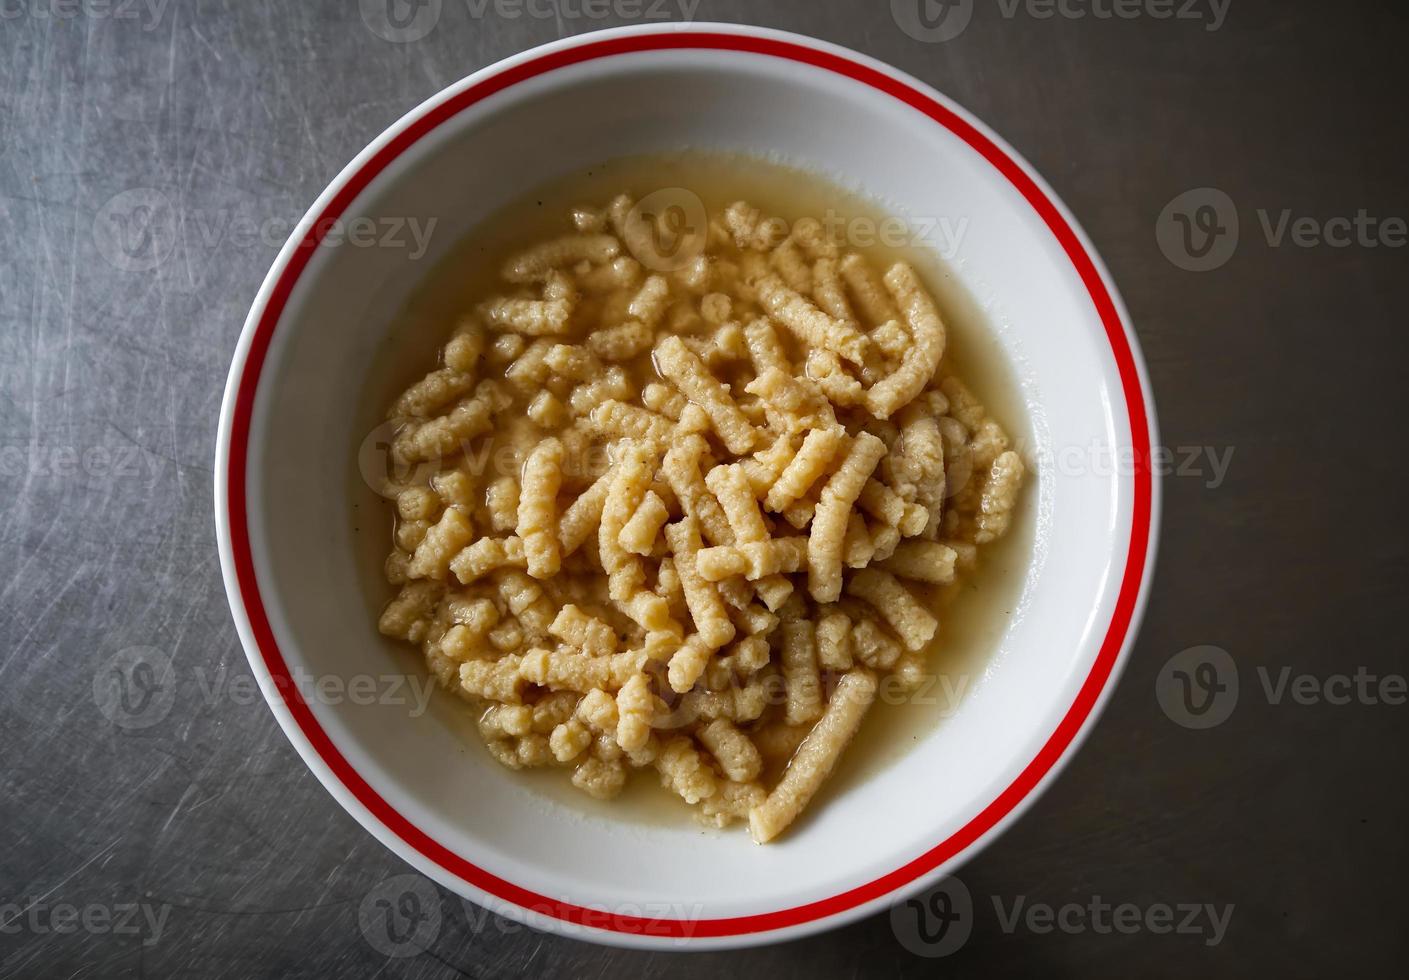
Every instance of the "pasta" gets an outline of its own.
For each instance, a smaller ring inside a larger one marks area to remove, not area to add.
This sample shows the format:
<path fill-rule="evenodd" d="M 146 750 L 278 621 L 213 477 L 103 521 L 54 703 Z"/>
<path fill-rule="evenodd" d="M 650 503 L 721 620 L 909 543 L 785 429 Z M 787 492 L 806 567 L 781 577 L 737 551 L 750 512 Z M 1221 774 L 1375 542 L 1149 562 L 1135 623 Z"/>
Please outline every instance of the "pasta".
<path fill-rule="evenodd" d="M 523 540 L 528 573 L 536 578 L 550 578 L 558 573 L 561 561 L 560 544 L 556 532 L 556 497 L 561 484 L 564 455 L 562 444 L 556 439 L 550 438 L 538 444 L 530 455 L 524 467 L 524 477 L 518 505 L 518 537 Z"/>
<path fill-rule="evenodd" d="M 833 695 L 822 718 L 812 729 L 790 762 L 782 779 L 762 803 L 752 808 L 749 813 L 750 832 L 756 841 L 762 843 L 769 841 L 795 820 L 831 772 L 842 752 L 855 734 L 875 697 L 877 683 L 875 677 L 865 670 L 855 670 L 845 674 Z"/>
<path fill-rule="evenodd" d="M 385 636 L 420 646 L 436 680 L 480 708 L 478 727 L 490 756 L 509 769 L 563 767 L 575 787 L 598 799 L 616 797 L 634 773 L 648 770 L 711 827 L 746 822 L 756 842 L 772 841 L 797 819 L 826 780 L 882 689 L 920 690 L 941 632 L 937 601 L 978 567 L 981 547 L 1007 534 L 1020 507 L 1027 466 L 1002 427 L 944 362 L 948 335 L 937 305 L 909 264 L 881 268 L 837 242 L 819 220 L 789 223 L 740 201 L 714 213 L 704 252 L 663 270 L 636 251 L 651 231 L 624 193 L 604 206 L 574 207 L 560 236 L 528 246 L 497 266 L 503 287 L 456 320 L 438 364 L 390 403 L 397 477 L 384 488 L 395 509 L 394 544 L 383 571 L 398 591 L 377 622 Z"/>

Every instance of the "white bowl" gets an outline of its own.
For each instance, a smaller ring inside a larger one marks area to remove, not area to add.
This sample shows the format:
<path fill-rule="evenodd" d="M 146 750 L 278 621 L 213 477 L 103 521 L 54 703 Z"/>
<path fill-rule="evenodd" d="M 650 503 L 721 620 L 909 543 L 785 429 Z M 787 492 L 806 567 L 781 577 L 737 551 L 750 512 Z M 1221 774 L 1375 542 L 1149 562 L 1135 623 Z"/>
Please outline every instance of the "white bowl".
<path fill-rule="evenodd" d="M 428 100 L 377 138 L 326 189 L 276 260 L 249 314 L 233 362 L 220 420 L 215 483 L 219 548 L 234 621 L 275 716 L 309 767 L 356 820 L 415 868 L 451 890 L 503 915 L 558 933 L 636 948 L 719 948 L 795 938 L 865 916 L 927 886 L 990 842 L 1036 797 L 1080 741 L 1109 694 L 1143 611 L 1154 554 L 1159 495 L 1147 462 L 1157 436 L 1145 369 L 1117 292 L 1083 232 L 1039 176 L 983 124 L 921 82 L 849 50 L 799 36 L 731 25 L 698 24 L 605 31 L 547 44 L 476 73 Z M 490 212 L 546 180 L 619 156 L 688 146 L 773 155 L 863 189 L 899 213 L 968 219 L 950 271 L 977 302 L 1015 376 L 1028 417 L 1026 455 L 1036 468 L 1037 537 L 1017 609 L 977 684 L 950 718 L 771 846 L 755 847 L 744 832 L 704 833 L 689 824 L 619 821 L 546 795 L 495 765 L 455 723 L 458 701 L 418 714 L 388 695 L 370 705 L 299 682 L 305 678 L 383 677 L 407 670 L 413 655 L 376 637 L 368 583 L 377 576 L 348 530 L 359 520 L 388 520 L 354 508 L 352 459 L 378 412 L 364 387 L 399 310 L 432 263 Z M 325 220 L 437 217 L 430 253 L 413 262 L 407 249 L 320 245 Z"/>

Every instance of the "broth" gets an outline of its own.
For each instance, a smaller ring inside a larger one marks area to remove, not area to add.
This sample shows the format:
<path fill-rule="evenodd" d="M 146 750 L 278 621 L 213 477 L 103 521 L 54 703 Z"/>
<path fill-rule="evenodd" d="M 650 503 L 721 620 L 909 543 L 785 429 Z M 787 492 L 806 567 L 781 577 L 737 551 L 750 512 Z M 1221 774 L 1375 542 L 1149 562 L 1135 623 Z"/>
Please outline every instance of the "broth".
<path fill-rule="evenodd" d="M 687 151 L 676 154 L 615 160 L 559 180 L 492 215 L 432 270 L 386 338 L 366 387 L 369 429 L 380 421 L 379 409 L 427 371 L 457 316 L 497 290 L 501 259 L 523 246 L 564 232 L 569 208 L 579 204 L 601 205 L 623 191 L 638 198 L 662 188 L 687 188 L 702 200 L 709 214 L 740 198 L 790 222 L 809 216 L 845 215 L 858 229 L 880 228 L 889 215 L 874 203 L 815 174 L 739 155 Z M 966 694 L 979 684 L 1008 625 L 1020 609 L 1022 585 L 1032 554 L 1036 523 L 1036 478 L 1026 482 L 1008 535 L 979 549 L 979 567 L 952 586 L 932 588 L 929 598 L 942 623 L 929 655 L 936 681 L 928 690 L 903 698 L 882 695 L 810 810 L 825 807 L 829 799 L 858 788 L 868 774 L 897 760 L 957 710 Z M 942 311 L 949 334 L 945 362 L 967 383 L 1018 447 L 1034 445 L 1033 434 L 1006 359 L 979 308 L 937 254 L 923 243 L 866 244 L 848 235 L 848 245 L 878 264 L 904 259 L 917 270 Z M 561 766 L 517 772 L 511 781 L 550 805 L 561 803 L 583 815 L 679 827 L 691 809 L 676 796 L 659 788 L 655 772 L 633 771 L 622 796 L 603 803 L 572 787 Z M 375 614 L 392 594 L 380 571 L 395 508 L 372 492 L 354 470 L 355 538 L 371 633 L 375 636 Z M 436 696 L 431 713 L 455 732 L 469 753 L 486 751 L 475 729 L 476 710 L 456 697 Z M 398 653 L 422 663 L 420 654 L 408 648 Z"/>

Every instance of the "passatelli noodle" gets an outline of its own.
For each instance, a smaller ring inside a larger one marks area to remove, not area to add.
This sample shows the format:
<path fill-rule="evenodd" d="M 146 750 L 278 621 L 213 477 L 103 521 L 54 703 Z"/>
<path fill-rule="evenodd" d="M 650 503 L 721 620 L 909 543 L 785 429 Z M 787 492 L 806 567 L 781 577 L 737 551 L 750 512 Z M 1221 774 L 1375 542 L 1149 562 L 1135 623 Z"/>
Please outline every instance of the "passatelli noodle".
<path fill-rule="evenodd" d="M 627 195 L 600 206 L 575 208 L 560 235 L 510 256 L 501 269 L 502 288 L 456 322 L 439 365 L 395 400 L 387 497 L 397 505 L 387 578 L 401 590 L 381 615 L 381 632 L 421 647 L 437 680 L 476 706 L 489 753 L 506 768 L 563 767 L 575 787 L 602 800 L 618 795 L 634 770 L 648 770 L 712 827 L 743 821 L 760 844 L 775 839 L 804 811 L 883 692 L 917 690 L 941 636 L 940 599 L 976 568 L 979 547 L 1006 534 L 1020 502 L 1026 467 L 1001 427 L 946 364 L 947 335 L 940 310 L 913 268 L 901 261 L 882 268 L 831 238 L 819 221 L 784 222 L 740 201 L 712 217 L 702 253 L 665 271 L 639 249 L 659 239 Z"/>

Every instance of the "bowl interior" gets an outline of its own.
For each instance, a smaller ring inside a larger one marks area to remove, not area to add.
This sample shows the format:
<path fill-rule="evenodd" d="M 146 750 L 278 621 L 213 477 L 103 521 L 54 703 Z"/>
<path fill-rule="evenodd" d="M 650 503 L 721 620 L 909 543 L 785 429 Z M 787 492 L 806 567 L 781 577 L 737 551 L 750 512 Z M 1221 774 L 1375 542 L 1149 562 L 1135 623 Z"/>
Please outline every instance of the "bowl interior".
<path fill-rule="evenodd" d="M 296 677 L 366 678 L 381 697 L 315 696 L 311 709 L 335 746 L 379 794 L 432 839 L 498 877 L 556 900 L 674 918 L 731 917 L 794 907 L 848 890 L 901 867 L 971 821 L 1031 762 L 1069 708 L 1091 668 L 1114 605 L 1132 520 L 1129 489 L 1110 467 L 1080 465 L 1086 449 L 1129 444 L 1125 407 L 1109 344 L 1083 284 L 1039 215 L 986 160 L 957 137 L 896 99 L 820 69 L 746 53 L 675 51 L 622 55 L 565 68 L 513 86 L 458 114 L 408 149 L 358 196 L 346 214 L 374 218 L 380 231 L 435 221 L 428 247 L 319 247 L 290 298 L 262 368 L 251 428 L 248 517 L 259 587 L 280 649 Z M 861 777 L 774 845 L 758 848 L 741 832 L 705 832 L 686 819 L 625 819 L 500 768 L 481 750 L 465 705 L 442 694 L 422 713 L 409 686 L 400 700 L 388 694 L 393 675 L 424 679 L 417 655 L 378 638 L 379 564 L 390 519 L 353 464 L 408 365 L 397 363 L 396 331 L 428 328 L 407 323 L 402 311 L 430 268 L 490 213 L 535 186 L 611 158 L 685 148 L 768 154 L 864 192 L 911 221 L 944 220 L 965 230 L 948 263 L 951 295 L 973 297 L 987 333 L 1015 378 L 1024 417 L 1016 425 L 1036 484 L 1026 499 L 1036 525 L 1031 555 L 991 655 L 969 679 L 966 696 L 942 723 L 916 733 L 914 747 Z M 368 527 L 375 527 L 376 552 L 367 553 Z"/>

